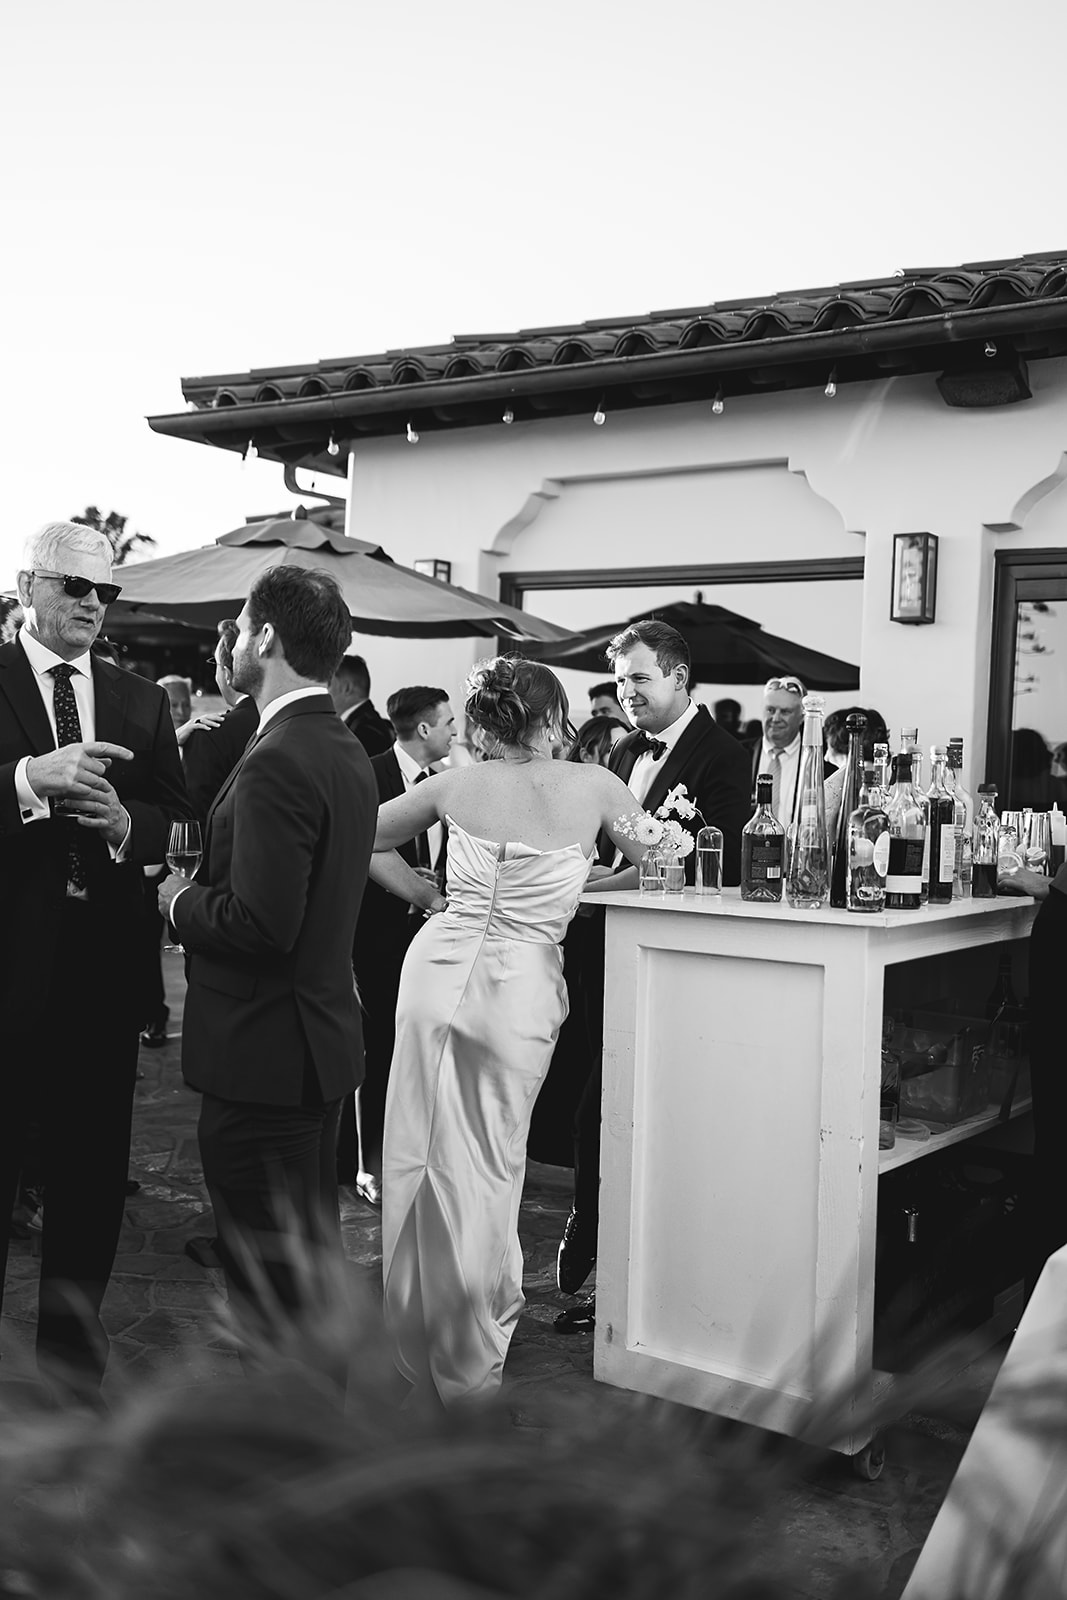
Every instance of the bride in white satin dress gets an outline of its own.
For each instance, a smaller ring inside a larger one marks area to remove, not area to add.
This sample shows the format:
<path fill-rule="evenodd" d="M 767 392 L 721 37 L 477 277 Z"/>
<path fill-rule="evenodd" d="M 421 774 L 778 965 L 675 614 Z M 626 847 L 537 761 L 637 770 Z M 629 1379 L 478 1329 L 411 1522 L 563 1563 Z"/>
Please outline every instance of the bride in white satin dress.
<path fill-rule="evenodd" d="M 494 1395 L 524 1298 L 517 1222 L 531 1113 L 567 1009 L 560 943 L 589 879 L 597 834 L 605 828 L 628 860 L 639 862 L 643 849 L 618 833 L 615 822 L 640 810 L 625 783 L 602 767 L 555 760 L 569 727 L 563 687 L 548 668 L 521 658 L 498 657 L 475 668 L 467 684 L 466 717 L 478 730 L 485 761 L 438 774 L 381 807 L 375 849 L 384 852 L 412 838 L 440 818 L 448 825 L 447 909 L 425 921 L 407 953 L 402 975 L 385 1119 L 382 1222 L 385 1317 L 397 1367 L 422 1399 L 434 1392 L 445 1406 Z"/>

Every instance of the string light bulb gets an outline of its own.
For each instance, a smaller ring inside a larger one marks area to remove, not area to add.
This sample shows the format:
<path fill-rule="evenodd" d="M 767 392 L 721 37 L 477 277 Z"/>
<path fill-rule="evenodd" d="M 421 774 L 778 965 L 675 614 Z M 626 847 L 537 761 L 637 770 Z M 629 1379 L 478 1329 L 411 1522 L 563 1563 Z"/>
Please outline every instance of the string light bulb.
<path fill-rule="evenodd" d="M 515 415 L 513 409 L 509 406 L 504 411 L 502 415 L 502 420 L 505 425 L 509 425 L 513 423 L 515 419 Z"/>
<path fill-rule="evenodd" d="M 340 447 L 333 433 L 331 432 L 327 446 L 327 453 L 332 457 L 338 456 L 340 452 Z"/>
<path fill-rule="evenodd" d="M 409 419 L 406 426 L 406 438 L 408 443 L 413 445 L 419 443 L 419 435 Z"/>
<path fill-rule="evenodd" d="M 259 453 L 253 439 L 250 438 L 242 455 L 242 464 L 246 464 L 257 459 Z"/>
<path fill-rule="evenodd" d="M 725 403 L 722 389 L 720 385 L 716 393 L 711 406 L 712 413 L 717 416 L 721 416 L 724 412 L 725 408 Z"/>
<path fill-rule="evenodd" d="M 603 426 L 606 421 L 606 415 L 603 408 L 603 402 L 602 398 L 594 412 L 592 418 L 594 425 L 599 426 Z"/>
<path fill-rule="evenodd" d="M 987 358 L 994 358 L 997 353 L 997 346 L 993 340 L 986 340 L 984 347 L 984 353 Z"/>
<path fill-rule="evenodd" d="M 825 396 L 829 398 L 834 398 L 837 393 L 837 374 L 836 367 L 831 369 L 824 391 Z"/>

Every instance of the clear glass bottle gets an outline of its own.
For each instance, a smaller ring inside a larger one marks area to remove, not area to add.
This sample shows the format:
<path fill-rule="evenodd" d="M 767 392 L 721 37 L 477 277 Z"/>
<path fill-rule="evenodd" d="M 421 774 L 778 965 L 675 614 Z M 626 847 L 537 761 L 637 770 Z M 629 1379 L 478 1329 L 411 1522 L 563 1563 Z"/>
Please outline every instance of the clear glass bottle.
<path fill-rule="evenodd" d="M 903 752 L 892 759 L 892 781 L 885 805 L 890 841 L 886 881 L 886 910 L 920 909 L 921 903 L 922 865 L 926 830 L 923 805 L 912 784 L 912 755 Z"/>
<path fill-rule="evenodd" d="M 771 808 L 773 781 L 769 774 L 760 774 L 757 779 L 757 810 L 742 831 L 741 844 L 742 863 L 740 893 L 743 901 L 778 902 L 782 897 L 785 832 Z"/>
<path fill-rule="evenodd" d="M 953 889 L 954 897 L 967 898 L 971 896 L 973 883 L 973 850 L 974 802 L 963 783 L 964 742 L 962 736 L 954 736 L 949 743 L 946 782 L 955 799 L 956 861 Z"/>
<path fill-rule="evenodd" d="M 698 831 L 696 839 L 696 855 L 695 888 L 698 895 L 718 895 L 722 891 L 723 834 L 717 827 L 706 825 Z"/>
<path fill-rule="evenodd" d="M 803 697 L 804 719 L 793 821 L 793 835 L 786 880 L 786 893 L 790 906 L 799 909 L 816 909 L 824 903 L 829 891 L 829 852 L 826 827 L 823 769 L 823 709 L 826 702 L 822 696 L 810 694 Z"/>
<path fill-rule="evenodd" d="M 840 807 L 833 846 L 830 887 L 830 905 L 839 908 L 845 908 L 848 902 L 846 882 L 849 864 L 849 819 L 859 803 L 859 795 L 863 781 L 862 760 L 862 747 L 867 718 L 859 713 L 852 713 L 846 721 L 849 744 L 845 765 Z"/>
<path fill-rule="evenodd" d="M 927 848 L 925 853 L 928 864 L 928 899 L 931 904 L 946 904 L 952 901 L 956 859 L 955 800 L 946 782 L 947 746 L 935 745 L 931 747 L 932 779 L 926 794 L 927 808 Z"/>
<path fill-rule="evenodd" d="M 858 804 L 847 820 L 847 844 L 846 909 L 855 912 L 878 912 L 884 909 L 890 845 L 887 817 L 875 779 L 875 768 L 868 764 L 864 769 Z"/>
<path fill-rule="evenodd" d="M 923 754 L 918 745 L 918 727 L 902 728 L 901 735 L 900 754 L 910 754 L 912 758 L 912 783 L 917 793 L 922 793 L 921 782 Z"/>
<path fill-rule="evenodd" d="M 878 789 L 883 803 L 889 786 L 890 772 L 890 749 L 888 743 L 876 743 L 873 748 L 873 755 L 875 770 L 875 782 Z"/>
<path fill-rule="evenodd" d="M 996 784 L 981 784 L 978 789 L 979 807 L 973 829 L 972 893 L 974 898 L 995 898 L 997 891 L 997 868 L 1000 822 L 995 806 L 998 791 Z"/>

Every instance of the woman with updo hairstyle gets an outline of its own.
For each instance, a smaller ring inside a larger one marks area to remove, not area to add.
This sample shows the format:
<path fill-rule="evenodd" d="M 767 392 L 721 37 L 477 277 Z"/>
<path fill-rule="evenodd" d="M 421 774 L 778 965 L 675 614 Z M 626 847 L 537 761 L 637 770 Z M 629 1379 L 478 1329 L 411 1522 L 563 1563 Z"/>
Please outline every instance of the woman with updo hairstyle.
<path fill-rule="evenodd" d="M 408 949 L 401 978 L 384 1129 L 382 1213 L 384 1312 L 398 1370 L 417 1393 L 448 1406 L 489 1397 L 499 1388 L 508 1345 L 524 1302 L 517 1222 L 531 1114 L 567 1010 L 561 943 L 583 891 L 626 885 L 593 858 L 601 831 L 636 865 L 644 853 L 618 826 L 643 813 L 626 785 L 602 765 L 553 759 L 575 737 L 562 685 L 547 666 L 509 654 L 478 663 L 466 683 L 465 714 L 483 750 L 484 760 L 430 777 L 380 808 L 372 876 L 430 912 Z M 437 823 L 447 826 L 447 898 L 426 899 L 426 882 L 387 854 Z"/>

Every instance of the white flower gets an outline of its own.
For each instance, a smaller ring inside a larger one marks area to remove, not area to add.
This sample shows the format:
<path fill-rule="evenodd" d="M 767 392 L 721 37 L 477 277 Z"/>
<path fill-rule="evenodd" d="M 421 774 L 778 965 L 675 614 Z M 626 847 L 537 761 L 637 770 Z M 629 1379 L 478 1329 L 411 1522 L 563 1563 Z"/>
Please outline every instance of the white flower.
<path fill-rule="evenodd" d="M 634 841 L 647 847 L 660 843 L 664 833 L 663 824 L 655 817 L 644 813 L 633 819 L 633 832 L 631 836 Z"/>
<path fill-rule="evenodd" d="M 687 820 L 692 819 L 696 814 L 696 806 L 689 800 L 687 786 L 683 784 L 677 784 L 669 793 L 665 799 L 657 815 L 668 815 L 673 812 L 677 817 Z"/>

